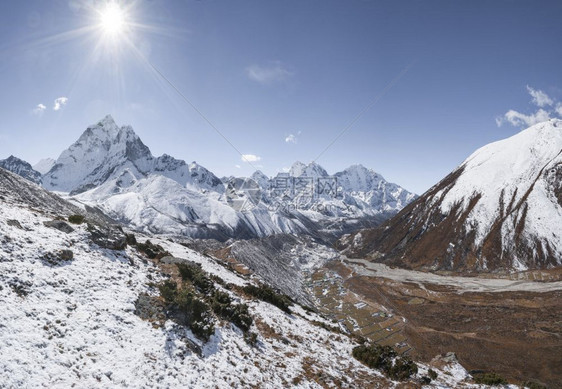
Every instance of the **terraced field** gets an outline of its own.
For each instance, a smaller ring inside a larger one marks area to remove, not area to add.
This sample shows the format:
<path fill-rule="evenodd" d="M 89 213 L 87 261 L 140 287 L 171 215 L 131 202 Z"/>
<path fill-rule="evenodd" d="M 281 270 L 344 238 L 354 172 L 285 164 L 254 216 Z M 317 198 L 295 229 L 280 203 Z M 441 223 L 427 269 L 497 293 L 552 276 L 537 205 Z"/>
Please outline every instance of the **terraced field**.
<path fill-rule="evenodd" d="M 316 306 L 323 314 L 339 324 L 342 329 L 380 344 L 393 346 L 397 351 L 403 354 L 408 353 L 411 348 L 404 333 L 405 319 L 397 315 L 386 307 L 364 296 L 350 291 L 345 284 L 346 279 L 352 275 L 345 266 L 341 266 L 337 261 L 323 268 L 319 269 L 308 275 L 305 282 L 305 287 L 314 300 Z"/>

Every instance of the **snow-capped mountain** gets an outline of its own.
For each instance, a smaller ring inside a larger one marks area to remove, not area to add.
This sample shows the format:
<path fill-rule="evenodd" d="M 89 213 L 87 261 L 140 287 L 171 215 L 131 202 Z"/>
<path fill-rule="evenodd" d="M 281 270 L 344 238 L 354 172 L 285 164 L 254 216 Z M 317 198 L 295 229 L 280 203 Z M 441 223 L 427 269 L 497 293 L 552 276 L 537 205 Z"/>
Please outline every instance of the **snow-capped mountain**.
<path fill-rule="evenodd" d="M 18 158 L 13 156 L 11 156 L 6 159 L 0 161 L 0 167 L 12 172 L 24 178 L 37 184 L 41 184 L 41 173 L 33 169 L 33 168 L 29 163 Z"/>
<path fill-rule="evenodd" d="M 215 238 L 219 239 L 260 237 L 280 233 L 306 234 L 323 238 L 331 238 L 361 227 L 372 227 L 402 208 L 414 195 L 393 184 L 389 184 L 373 171 L 360 167 L 353 167 L 332 177 L 319 165 L 296 162 L 286 176 L 285 184 L 292 185 L 294 177 L 307 177 L 311 188 L 317 188 L 317 179 L 332 180 L 335 184 L 340 176 L 347 185 L 336 194 L 317 196 L 314 202 L 308 200 L 307 204 L 294 205 L 295 195 L 294 190 L 289 199 L 271 191 L 277 189 L 271 184 L 280 180 L 270 179 L 261 172 L 254 173 L 252 177 L 262 189 L 261 202 L 251 209 L 236 210 L 229 205 L 224 183 L 208 170 L 194 162 L 190 164 L 167 155 L 155 158 L 130 126 L 118 127 L 109 114 L 98 123 L 88 127 L 78 140 L 60 155 L 55 164 L 43 177 L 43 185 L 50 190 L 68 193 L 80 202 L 102 208 L 114 218 L 137 229 L 157 233 L 167 233 L 199 238 Z M 349 185 L 361 169 L 363 176 L 377 176 L 376 184 L 365 191 L 361 187 L 353 188 Z"/>
<path fill-rule="evenodd" d="M 80 193 L 99 186 L 110 180 L 115 179 L 122 185 L 128 185 L 140 178 L 146 177 L 152 173 L 167 177 L 184 186 L 217 191 L 222 192 L 222 182 L 210 172 L 195 163 L 189 164 L 165 154 L 157 158 L 153 157 L 149 149 L 143 143 L 130 126 L 118 127 L 111 116 L 108 115 L 96 124 L 88 127 L 78 140 L 60 155 L 55 164 L 44 176 L 43 184 L 47 189 L 75 194 Z"/>
<path fill-rule="evenodd" d="M 289 182 L 289 188 L 283 192 L 283 196 L 291 198 L 296 202 L 300 202 L 303 196 L 298 196 L 308 188 L 312 191 L 315 201 L 310 205 L 322 205 L 321 209 L 331 210 L 333 216 L 357 216 L 359 208 L 365 215 L 375 216 L 384 213 L 391 214 L 397 212 L 417 197 L 416 195 L 395 184 L 388 182 L 378 173 L 361 165 L 353 165 L 342 171 L 331 175 L 321 166 L 314 162 L 307 164 L 297 161 L 291 167 L 287 173 L 281 173 L 272 179 L 268 179 L 262 172 L 258 171 L 251 178 L 257 182 L 267 192 L 275 194 L 280 184 L 286 185 L 285 181 Z M 266 201 L 275 202 L 275 196 L 266 196 Z"/>
<path fill-rule="evenodd" d="M 562 265 L 562 121 L 553 119 L 533 126 L 507 139 L 489 144 L 477 150 L 454 171 L 394 217 L 379 228 L 360 232 L 344 238 L 341 243 L 349 255 L 365 256 L 417 268 L 472 271 L 517 270 L 552 267 Z"/>
<path fill-rule="evenodd" d="M 383 211 L 401 210 L 418 196 L 406 190 L 398 185 L 387 181 L 378 173 L 361 165 L 354 165 L 334 175 L 342 192 L 366 202 L 372 208 Z"/>
<path fill-rule="evenodd" d="M 55 159 L 49 158 L 45 158 L 40 160 L 37 164 L 33 165 L 33 169 L 37 171 L 43 175 L 47 173 L 56 163 Z"/>
<path fill-rule="evenodd" d="M 310 177 L 324 177 L 328 176 L 327 171 L 321 166 L 314 162 L 307 164 L 298 161 L 293 164 L 289 170 L 288 174 L 293 177 L 299 177 L 303 176 Z"/>

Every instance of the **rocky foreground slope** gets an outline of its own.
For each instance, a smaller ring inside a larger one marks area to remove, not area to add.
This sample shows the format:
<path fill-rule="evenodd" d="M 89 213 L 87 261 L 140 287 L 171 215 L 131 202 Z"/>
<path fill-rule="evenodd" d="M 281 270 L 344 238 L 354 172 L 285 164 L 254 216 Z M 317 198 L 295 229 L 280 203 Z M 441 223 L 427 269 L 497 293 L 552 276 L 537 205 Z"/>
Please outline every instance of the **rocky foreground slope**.
<path fill-rule="evenodd" d="M 345 237 L 340 242 L 340 246 L 348 255 L 367 258 L 407 267 L 433 270 L 478 271 L 514 271 L 532 269 L 547 269 L 562 265 L 562 121 L 554 119 L 533 126 L 507 139 L 489 144 L 476 151 L 449 175 L 379 228 L 364 230 Z"/>

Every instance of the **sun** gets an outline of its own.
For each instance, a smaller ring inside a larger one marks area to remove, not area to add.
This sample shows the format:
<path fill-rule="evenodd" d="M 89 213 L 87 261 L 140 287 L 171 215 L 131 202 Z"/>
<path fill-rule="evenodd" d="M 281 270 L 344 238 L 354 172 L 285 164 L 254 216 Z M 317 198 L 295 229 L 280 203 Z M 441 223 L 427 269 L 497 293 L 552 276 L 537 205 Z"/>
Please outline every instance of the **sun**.
<path fill-rule="evenodd" d="M 111 37 L 115 38 L 121 35 L 125 32 L 127 25 L 127 16 L 125 10 L 120 7 L 117 3 L 110 2 L 99 12 L 100 20 L 100 27 L 103 32 L 107 35 Z"/>

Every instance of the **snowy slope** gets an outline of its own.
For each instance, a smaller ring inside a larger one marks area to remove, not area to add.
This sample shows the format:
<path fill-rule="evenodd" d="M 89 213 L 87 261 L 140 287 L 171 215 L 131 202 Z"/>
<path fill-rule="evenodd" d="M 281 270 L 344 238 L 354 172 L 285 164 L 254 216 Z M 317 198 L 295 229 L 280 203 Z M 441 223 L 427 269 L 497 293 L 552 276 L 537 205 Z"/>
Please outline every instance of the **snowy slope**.
<path fill-rule="evenodd" d="M 12 172 L 28 180 L 37 184 L 41 184 L 41 173 L 33 169 L 33 168 L 29 163 L 18 158 L 13 156 L 11 156 L 6 159 L 0 161 L 0 167 Z"/>
<path fill-rule="evenodd" d="M 507 139 L 489 144 L 476 151 L 453 172 L 376 232 L 362 232 L 363 242 L 352 249 L 356 254 L 393 257 L 408 265 L 463 270 L 522 270 L 536 268 L 548 268 L 562 264 L 562 121 L 553 119 L 533 126 Z M 352 236 L 344 243 L 348 245 L 356 238 Z"/>
<path fill-rule="evenodd" d="M 44 158 L 46 159 L 41 159 L 37 164 L 33 165 L 33 169 L 37 171 L 43 175 L 47 173 L 56 163 L 55 159 L 49 158 Z"/>
<path fill-rule="evenodd" d="M 252 328 L 258 335 L 258 347 L 248 345 L 239 329 L 228 323 L 218 323 L 209 341 L 204 344 L 192 334 L 190 330 L 169 320 L 161 328 L 135 315 L 135 304 L 140 294 L 158 295 L 157 290 L 149 284 L 163 279 L 162 271 L 132 248 L 120 251 L 104 250 L 92 242 L 85 225 L 74 225 L 74 231 L 67 233 L 45 226 L 43 222 L 50 221 L 57 212 L 61 215 L 74 210 L 73 206 L 7 172 L 0 170 L 0 257 L 0 383 L 3 388 L 39 387 L 58 388 L 78 387 L 97 388 L 243 388 L 253 385 L 265 388 L 295 387 L 316 388 L 343 382 L 345 387 L 392 387 L 396 385 L 376 371 L 365 367 L 350 356 L 354 342 L 348 337 L 330 332 L 312 323 L 326 320 L 295 305 L 291 316 L 268 304 L 237 296 L 248 304 L 255 323 Z M 154 243 L 160 244 L 174 256 L 200 263 L 204 270 L 236 285 L 244 285 L 249 281 L 241 278 L 210 258 L 167 240 L 151 237 Z M 467 372 L 456 363 L 446 368 L 459 374 L 447 375 L 441 370 L 435 384 L 439 387 L 472 387 L 466 383 Z M 63 249 L 73 251 L 73 259 L 55 263 L 45 260 L 45 256 Z M 34 192 L 31 203 L 13 190 Z M 189 347 L 189 343 L 201 345 L 203 352 L 199 356 Z M 4 191 L 12 191 L 12 197 L 4 196 Z M 421 365 L 420 370 L 426 372 L 427 366 Z"/>

